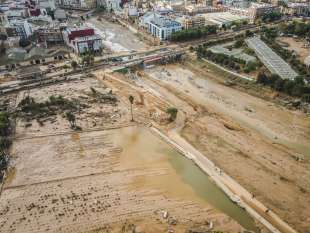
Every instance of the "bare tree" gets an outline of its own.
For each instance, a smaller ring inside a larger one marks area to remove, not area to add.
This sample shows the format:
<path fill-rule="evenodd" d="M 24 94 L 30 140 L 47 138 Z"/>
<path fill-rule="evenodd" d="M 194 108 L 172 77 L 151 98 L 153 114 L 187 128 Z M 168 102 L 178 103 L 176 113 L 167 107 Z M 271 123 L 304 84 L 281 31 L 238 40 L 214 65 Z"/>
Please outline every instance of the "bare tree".
<path fill-rule="evenodd" d="M 71 128 L 75 128 L 76 125 L 75 122 L 76 121 L 75 116 L 73 113 L 69 112 L 67 112 L 66 115 L 66 117 L 70 124 Z"/>

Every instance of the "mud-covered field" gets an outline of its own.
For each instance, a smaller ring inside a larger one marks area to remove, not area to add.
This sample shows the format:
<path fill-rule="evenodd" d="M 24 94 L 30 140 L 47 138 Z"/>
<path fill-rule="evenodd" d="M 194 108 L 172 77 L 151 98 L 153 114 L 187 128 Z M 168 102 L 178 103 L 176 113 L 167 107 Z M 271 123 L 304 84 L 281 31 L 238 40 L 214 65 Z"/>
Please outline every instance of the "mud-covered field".
<path fill-rule="evenodd" d="M 291 111 L 275 104 L 250 95 L 228 86 L 224 85 L 225 79 L 213 73 L 211 69 L 203 68 L 192 64 L 188 66 L 172 65 L 161 67 L 157 67 L 146 71 L 145 82 L 164 95 L 166 99 L 174 103 L 186 116 L 177 121 L 182 136 L 214 162 L 251 192 L 254 196 L 300 232 L 305 232 L 309 229 L 310 207 L 309 197 L 310 185 L 309 181 L 310 173 L 310 117 L 298 111 Z"/>
<path fill-rule="evenodd" d="M 59 84 L 19 93 L 16 104 L 28 96 L 41 103 L 48 100 L 50 96 L 60 95 L 69 100 L 78 100 L 82 107 L 75 112 L 76 124 L 82 129 L 76 130 L 72 129 L 64 114 L 60 113 L 39 119 L 31 119 L 25 115 L 17 118 L 16 137 L 12 145 L 9 171 L 0 197 L 0 232 L 118 232 L 166 232 L 171 229 L 175 232 L 185 232 L 191 229 L 211 229 L 238 233 L 244 229 L 233 219 L 211 205 L 199 195 L 193 187 L 180 176 L 180 172 L 184 173 L 182 164 L 179 173 L 172 164 L 173 158 L 166 156 L 177 152 L 143 128 L 130 126 L 137 123 L 148 123 L 151 119 L 156 120 L 165 110 L 167 105 L 158 98 L 131 88 L 125 83 L 106 78 L 103 73 L 99 72 L 94 76 L 68 83 Z M 118 99 L 116 103 L 103 103 L 94 97 L 91 88 L 102 94 L 111 93 Z M 135 96 L 135 103 L 133 107 L 135 123 L 131 123 L 129 95 Z"/>
<path fill-rule="evenodd" d="M 168 229 L 174 229 L 181 232 L 198 225 L 208 227 L 212 220 L 215 229 L 237 232 L 242 229 L 235 221 L 216 210 L 197 196 L 190 187 L 183 182 L 168 162 L 168 158 L 160 151 L 170 149 L 149 133 L 134 127 L 120 129 L 79 133 L 71 133 L 46 137 L 42 136 L 18 140 L 14 144 L 12 170 L 4 187 L 0 201 L 0 227 L 2 232 L 85 232 L 93 230 L 103 230 L 100 232 L 122 232 L 110 229 L 124 225 L 126 221 L 137 225 L 150 224 L 154 226 L 154 231 L 148 229 L 146 232 L 164 232 Z M 168 183 L 174 185 L 169 187 Z"/>

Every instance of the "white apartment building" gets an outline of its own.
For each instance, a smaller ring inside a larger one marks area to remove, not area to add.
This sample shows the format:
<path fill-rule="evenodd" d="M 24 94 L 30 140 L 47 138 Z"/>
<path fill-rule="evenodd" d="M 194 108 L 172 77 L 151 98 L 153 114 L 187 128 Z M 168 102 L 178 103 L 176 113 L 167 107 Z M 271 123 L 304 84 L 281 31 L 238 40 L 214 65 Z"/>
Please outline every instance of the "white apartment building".
<path fill-rule="evenodd" d="M 179 22 L 172 20 L 168 18 L 155 13 L 152 19 L 148 22 L 147 23 L 147 28 L 150 33 L 155 37 L 162 41 L 162 40 L 166 40 L 169 39 L 172 33 L 182 30 L 182 26 Z"/>

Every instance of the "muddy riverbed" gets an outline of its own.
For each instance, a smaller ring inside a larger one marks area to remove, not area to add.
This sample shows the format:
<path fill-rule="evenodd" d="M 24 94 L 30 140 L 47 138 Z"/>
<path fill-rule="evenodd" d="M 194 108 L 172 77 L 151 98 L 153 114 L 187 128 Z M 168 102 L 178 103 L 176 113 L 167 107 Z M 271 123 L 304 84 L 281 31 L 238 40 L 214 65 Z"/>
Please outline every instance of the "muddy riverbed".
<path fill-rule="evenodd" d="M 255 97 L 223 84 L 225 80 L 208 67 L 189 64 L 187 66 L 171 65 L 153 68 L 145 71 L 144 83 L 156 91 L 178 109 L 186 116 L 186 120 L 177 121 L 183 137 L 249 191 L 259 200 L 300 232 L 304 232 L 309 229 L 310 205 L 308 194 L 310 192 L 309 171 L 310 162 L 309 158 L 310 146 L 310 117 L 298 111 L 292 111 L 262 99 Z"/>
<path fill-rule="evenodd" d="M 146 129 L 137 127 L 128 127 L 124 128 L 101 131 L 70 133 L 46 137 L 42 136 L 18 140 L 13 143 L 13 172 L 4 187 L 0 201 L 0 232 L 83 232 L 100 229 L 129 221 L 141 224 L 150 224 L 159 232 L 165 232 L 169 229 L 173 229 L 177 232 L 184 232 L 190 228 L 200 224 L 207 226 L 212 222 L 214 229 L 229 232 L 239 232 L 244 229 L 257 230 L 253 221 L 247 213 L 229 200 L 200 169 Z M 162 211 L 170 213 L 168 219 L 162 217 Z M 176 219 L 178 224 L 171 224 L 171 218 Z"/>

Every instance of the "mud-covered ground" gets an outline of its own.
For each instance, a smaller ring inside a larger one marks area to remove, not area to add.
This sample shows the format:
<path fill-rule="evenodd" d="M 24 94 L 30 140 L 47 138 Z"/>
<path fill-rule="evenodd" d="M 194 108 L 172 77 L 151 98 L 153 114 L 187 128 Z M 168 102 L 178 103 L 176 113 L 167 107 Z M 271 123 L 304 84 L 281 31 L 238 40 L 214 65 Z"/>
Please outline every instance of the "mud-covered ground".
<path fill-rule="evenodd" d="M 310 227 L 310 202 L 308 197 L 310 192 L 310 185 L 309 181 L 310 173 L 310 117 L 298 111 L 292 111 L 285 108 L 225 85 L 227 80 L 215 73 L 209 68 L 205 68 L 191 64 L 187 65 L 170 65 L 146 70 L 144 79 L 146 83 L 174 104 L 185 117 L 176 122 L 181 129 L 181 134 L 192 144 L 251 192 L 263 203 L 300 232 L 307 232 Z"/>
<path fill-rule="evenodd" d="M 15 104 L 28 95 L 34 98 L 36 102 L 43 102 L 53 95 L 61 95 L 67 99 L 78 99 L 80 103 L 88 106 L 75 113 L 77 125 L 83 130 L 73 130 L 64 116 L 60 114 L 44 120 L 43 124 L 39 124 L 36 119 L 27 122 L 22 118 L 17 118 L 16 138 L 13 142 L 9 172 L 0 197 L 0 232 L 105 232 L 166 232 L 171 229 L 175 232 L 183 232 L 198 227 L 208 229 L 212 221 L 213 229 L 228 232 L 239 232 L 244 229 L 234 220 L 213 207 L 199 197 L 190 186 L 183 181 L 172 166 L 164 151 L 173 152 L 171 148 L 145 130 L 131 132 L 136 127 L 123 127 L 131 124 L 130 107 L 128 96 L 132 94 L 135 98 L 133 109 L 136 122 L 146 123 L 152 119 L 156 122 L 168 107 L 159 99 L 144 93 L 140 93 L 126 85 L 105 77 L 100 71 L 95 76 L 69 83 L 58 84 L 20 93 Z M 90 96 L 91 87 L 100 93 L 113 92 L 119 101 L 113 105 L 99 102 Z"/>

